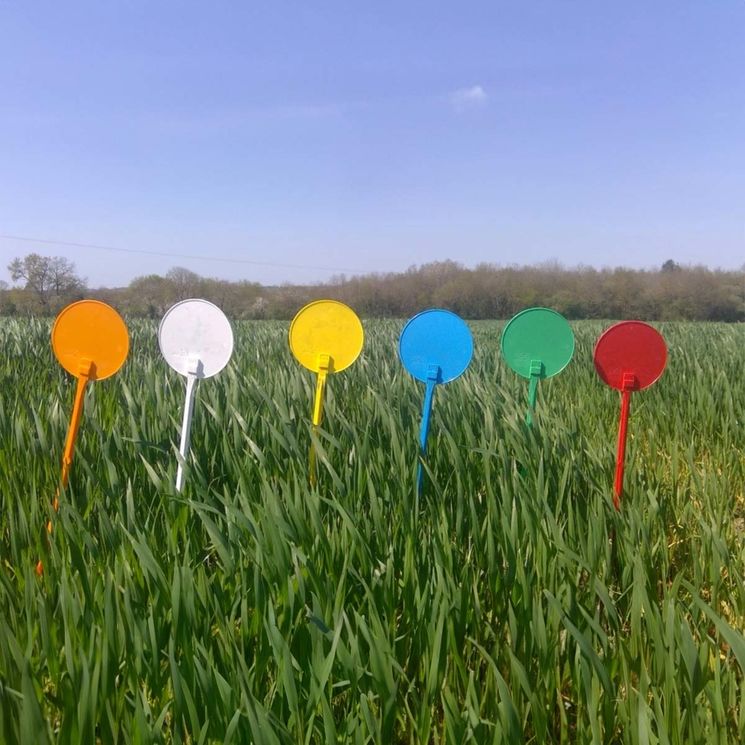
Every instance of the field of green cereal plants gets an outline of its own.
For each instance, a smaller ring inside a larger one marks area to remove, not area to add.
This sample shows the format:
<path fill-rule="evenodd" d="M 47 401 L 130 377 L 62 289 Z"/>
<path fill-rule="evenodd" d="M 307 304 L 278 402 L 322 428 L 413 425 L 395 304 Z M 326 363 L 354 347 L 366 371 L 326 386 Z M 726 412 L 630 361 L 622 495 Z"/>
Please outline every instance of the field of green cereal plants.
<path fill-rule="evenodd" d="M 606 323 L 576 323 L 577 355 L 564 373 L 541 384 L 534 429 L 523 426 L 527 388 L 498 358 L 500 323 L 474 323 L 475 360 L 462 378 L 438 389 L 432 419 L 425 490 L 416 497 L 417 438 L 423 388 L 400 367 L 395 346 L 403 322 L 366 322 L 366 345 L 357 364 L 330 380 L 324 425 L 318 433 L 319 480 L 312 489 L 307 482 L 313 376 L 295 363 L 286 344 L 287 323 L 236 323 L 236 353 L 227 369 L 198 388 L 186 489 L 179 495 L 173 487 L 184 382 L 159 357 L 154 324 L 133 321 L 131 356 L 117 377 L 90 386 L 71 476 L 57 515 L 51 507 L 75 384 L 52 356 L 46 321 L 0 321 L 0 743 L 571 743 L 733 743 L 745 741 L 745 548 L 745 327 L 667 323 L 659 326 L 669 345 L 668 369 L 658 384 L 633 397 L 624 500 L 620 515 L 611 506 L 619 394 L 600 383 L 592 367 L 592 345 Z M 38 558 L 45 560 L 43 578 L 34 573 Z M 55 526 L 49 541 L 43 524 L 50 518 Z"/>

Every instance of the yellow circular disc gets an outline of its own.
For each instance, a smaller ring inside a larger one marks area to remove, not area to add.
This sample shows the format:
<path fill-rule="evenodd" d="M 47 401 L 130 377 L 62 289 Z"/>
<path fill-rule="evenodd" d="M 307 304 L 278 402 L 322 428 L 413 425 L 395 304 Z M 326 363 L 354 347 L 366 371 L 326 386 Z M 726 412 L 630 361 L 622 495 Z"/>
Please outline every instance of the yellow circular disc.
<path fill-rule="evenodd" d="M 115 309 L 105 303 L 94 300 L 83 300 L 71 304 L 62 310 L 56 318 L 52 331 L 52 344 L 55 355 L 64 369 L 77 377 L 88 362 L 93 363 L 90 375 L 90 380 L 99 380 L 109 377 L 118 371 L 126 359 L 129 349 L 129 337 L 125 323 Z"/>
<path fill-rule="evenodd" d="M 319 372 L 321 355 L 327 355 L 331 358 L 328 372 L 338 372 L 346 368 L 356 360 L 360 353 L 363 345 L 364 333 L 360 319 L 352 309 L 340 302 L 332 300 L 317 300 L 303 307 L 296 315 L 291 324 L 289 332 L 289 342 L 292 352 L 301 365 L 312 371 Z"/>

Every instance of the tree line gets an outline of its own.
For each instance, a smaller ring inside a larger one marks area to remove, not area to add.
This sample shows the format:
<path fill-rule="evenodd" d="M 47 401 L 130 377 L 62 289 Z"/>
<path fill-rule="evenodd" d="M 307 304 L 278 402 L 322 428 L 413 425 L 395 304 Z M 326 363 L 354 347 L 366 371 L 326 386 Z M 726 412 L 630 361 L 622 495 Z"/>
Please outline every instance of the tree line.
<path fill-rule="evenodd" d="M 454 261 L 431 262 L 402 272 L 373 274 L 352 277 L 334 276 L 327 284 L 267 286 L 248 281 L 230 281 L 204 277 L 178 266 L 163 275 L 138 276 L 125 288 L 88 289 L 71 262 L 62 257 L 43 257 L 32 254 L 12 261 L 8 267 L 13 286 L 0 282 L 0 315 L 54 315 L 68 303 L 87 296 L 107 301 L 126 315 L 159 319 L 171 304 L 190 297 L 203 297 L 215 303 L 234 319 L 290 319 L 303 304 L 322 297 L 344 301 L 364 317 L 407 317 L 427 307 L 445 307 L 470 320 L 508 318 L 526 307 L 540 305 L 554 308 L 570 319 L 597 318 L 607 319 L 636 318 L 650 320 L 745 321 L 745 271 L 712 270 L 702 266 L 686 267 L 668 259 L 658 270 L 620 268 L 564 267 L 556 262 L 534 266 L 501 266 L 484 263 L 470 269 Z"/>

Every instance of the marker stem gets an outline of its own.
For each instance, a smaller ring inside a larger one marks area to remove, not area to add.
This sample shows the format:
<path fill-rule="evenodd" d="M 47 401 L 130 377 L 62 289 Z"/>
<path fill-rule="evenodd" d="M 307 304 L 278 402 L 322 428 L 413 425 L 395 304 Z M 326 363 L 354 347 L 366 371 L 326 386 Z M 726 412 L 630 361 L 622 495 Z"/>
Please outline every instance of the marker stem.
<path fill-rule="evenodd" d="M 94 370 L 94 363 L 87 359 L 81 359 L 72 412 L 63 453 L 60 483 L 52 503 L 55 513 L 59 508 L 59 495 L 61 490 L 67 487 L 77 435 L 82 417 L 86 387 Z M 43 571 L 43 566 L 41 559 L 37 564 L 36 573 L 41 575 Z M 50 519 L 47 523 L 47 531 L 50 535 L 54 529 Z"/>
<path fill-rule="evenodd" d="M 189 450 L 190 440 L 190 434 L 194 405 L 196 386 L 198 380 L 195 367 L 190 369 L 187 375 L 186 390 L 182 423 L 178 463 L 176 481 L 176 490 L 180 492 L 182 491 L 184 480 L 184 467 Z"/>
<path fill-rule="evenodd" d="M 628 422 L 630 411 L 631 394 L 636 384 L 636 377 L 632 374 L 624 373 L 622 381 L 622 388 L 621 409 L 617 449 L 617 455 L 614 486 L 614 505 L 616 510 L 620 510 L 620 502 L 623 490 L 624 469 Z"/>
<path fill-rule="evenodd" d="M 322 419 L 328 370 L 328 365 L 325 367 L 320 367 L 317 376 L 312 419 L 313 426 L 316 427 L 320 425 Z"/>
<path fill-rule="evenodd" d="M 532 427 L 532 414 L 536 407 L 538 384 L 544 374 L 544 368 L 543 363 L 539 360 L 532 360 L 531 363 L 529 384 L 528 397 L 528 409 L 526 413 L 526 426 Z"/>
<path fill-rule="evenodd" d="M 327 377 L 332 365 L 332 358 L 326 354 L 319 354 L 318 359 L 318 369 L 313 407 L 312 422 L 314 430 L 319 426 L 322 421 Z M 309 477 L 311 486 L 315 486 L 317 478 L 316 473 L 316 453 L 315 448 L 312 443 L 309 454 Z"/>
<path fill-rule="evenodd" d="M 422 416 L 420 428 L 420 454 L 422 458 L 426 455 L 428 434 L 435 389 L 440 377 L 440 366 L 433 365 L 429 367 L 422 412 Z M 423 481 L 423 470 L 421 461 L 419 462 L 417 474 L 417 486 L 418 492 L 421 492 Z"/>
<path fill-rule="evenodd" d="M 60 488 L 65 488 L 68 482 L 69 472 L 72 462 L 77 435 L 82 417 L 84 402 L 85 390 L 93 370 L 93 363 L 89 360 L 81 360 L 74 401 L 63 454 Z M 55 510 L 58 509 L 58 500 L 56 497 L 54 502 Z"/>

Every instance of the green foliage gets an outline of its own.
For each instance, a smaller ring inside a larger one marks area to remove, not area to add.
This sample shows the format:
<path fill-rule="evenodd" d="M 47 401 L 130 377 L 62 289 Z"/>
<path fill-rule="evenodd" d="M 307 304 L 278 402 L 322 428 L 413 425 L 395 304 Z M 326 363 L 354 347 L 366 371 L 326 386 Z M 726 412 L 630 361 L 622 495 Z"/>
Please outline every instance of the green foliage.
<path fill-rule="evenodd" d="M 322 296 L 347 303 L 364 318 L 404 318 L 428 307 L 445 307 L 468 319 L 507 319 L 524 308 L 536 305 L 551 307 L 570 319 L 637 318 L 655 321 L 689 320 L 724 322 L 745 321 L 745 271 L 710 270 L 705 267 L 682 267 L 668 259 L 658 271 L 622 268 L 596 270 L 591 267 L 566 268 L 556 263 L 516 267 L 483 264 L 471 269 L 452 261 L 432 262 L 398 273 L 360 275 L 350 278 L 334 277 L 326 285 L 265 287 L 245 280 L 231 281 L 201 277 L 185 268 L 175 267 L 162 276 L 152 275 L 135 278 L 127 288 L 94 290 L 91 295 L 116 307 L 123 314 L 157 320 L 176 301 L 198 296 L 216 303 L 231 318 L 248 320 L 291 319 L 302 306 Z M 59 295 L 54 304 L 39 305 L 33 289 L 3 289 L 0 282 L 0 315 L 44 315 L 61 309 L 63 297 Z"/>
<path fill-rule="evenodd" d="M 45 315 L 56 313 L 72 301 L 80 299 L 85 288 L 85 281 L 76 275 L 74 264 L 63 257 L 50 257 L 32 253 L 22 258 L 14 258 L 7 267 L 11 280 L 22 284 L 22 288 L 10 291 L 0 285 L 0 313 L 10 315 L 20 311 L 26 314 Z"/>
<path fill-rule="evenodd" d="M 732 326 L 663 325 L 670 348 L 669 369 L 656 386 L 633 397 L 624 507 L 616 515 L 610 497 L 619 396 L 598 382 L 590 355 L 602 323 L 577 324 L 577 357 L 562 375 L 541 384 L 533 431 L 523 426 L 527 387 L 498 358 L 499 323 L 474 324 L 476 358 L 464 377 L 436 392 L 425 492 L 415 497 L 417 430 L 423 389 L 403 372 L 394 352 L 400 322 L 368 323 L 366 348 L 357 364 L 331 380 L 324 428 L 314 435 L 319 452 L 320 482 L 312 489 L 306 480 L 313 378 L 289 356 L 285 323 L 238 323 L 235 359 L 223 373 L 198 388 L 187 484 L 183 495 L 173 491 L 183 383 L 159 358 L 152 323 L 132 323 L 132 356 L 119 376 L 90 386 L 70 484 L 55 515 L 52 508 L 74 383 L 56 364 L 49 347 L 49 323 L 5 321 L 0 326 L 0 742 L 205 743 L 701 743 L 741 742 L 745 733 L 743 548 L 745 467 L 743 452 L 745 330 Z M 42 579 L 33 570 L 40 556 L 45 564 Z"/>

